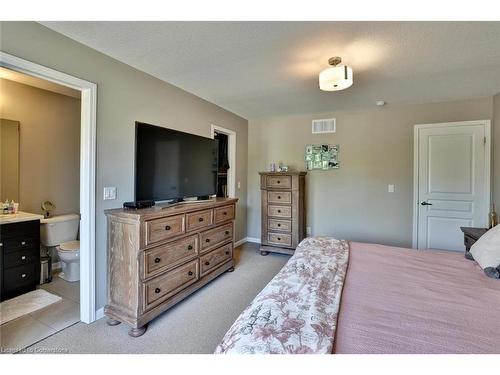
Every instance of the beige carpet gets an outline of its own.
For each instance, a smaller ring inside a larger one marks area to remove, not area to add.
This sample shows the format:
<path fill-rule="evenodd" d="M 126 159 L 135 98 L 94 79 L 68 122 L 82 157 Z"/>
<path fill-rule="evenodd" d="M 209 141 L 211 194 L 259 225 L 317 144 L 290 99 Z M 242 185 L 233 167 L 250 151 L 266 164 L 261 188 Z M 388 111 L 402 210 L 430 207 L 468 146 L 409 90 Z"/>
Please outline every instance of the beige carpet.
<path fill-rule="evenodd" d="M 234 273 L 225 273 L 209 284 L 151 322 L 145 335 L 135 339 L 128 336 L 128 327 L 123 324 L 113 327 L 107 326 L 105 318 L 88 325 L 80 322 L 32 346 L 33 349 L 46 349 L 56 348 L 73 353 L 212 353 L 226 332 L 241 312 L 253 299 L 256 295 L 278 272 L 289 259 L 287 255 L 271 254 L 265 257 L 260 255 L 257 244 L 246 243 L 235 250 L 236 265 Z"/>
<path fill-rule="evenodd" d="M 15 319 L 37 311 L 62 300 L 62 298 L 56 295 L 50 293 L 42 289 L 37 289 L 0 303 L 0 325 Z"/>

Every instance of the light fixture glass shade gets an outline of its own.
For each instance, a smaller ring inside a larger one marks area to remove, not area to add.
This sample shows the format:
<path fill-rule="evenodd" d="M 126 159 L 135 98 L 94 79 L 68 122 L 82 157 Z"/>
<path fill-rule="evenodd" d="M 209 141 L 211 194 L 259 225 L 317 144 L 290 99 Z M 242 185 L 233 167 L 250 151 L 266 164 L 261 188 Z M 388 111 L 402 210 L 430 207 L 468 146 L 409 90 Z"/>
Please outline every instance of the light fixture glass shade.
<path fill-rule="evenodd" d="M 338 65 L 333 67 L 328 68 L 320 72 L 319 77 L 319 86 L 321 90 L 326 91 L 337 91 L 345 89 L 349 87 L 353 84 L 353 72 L 351 68 L 347 66 L 342 65 Z"/>

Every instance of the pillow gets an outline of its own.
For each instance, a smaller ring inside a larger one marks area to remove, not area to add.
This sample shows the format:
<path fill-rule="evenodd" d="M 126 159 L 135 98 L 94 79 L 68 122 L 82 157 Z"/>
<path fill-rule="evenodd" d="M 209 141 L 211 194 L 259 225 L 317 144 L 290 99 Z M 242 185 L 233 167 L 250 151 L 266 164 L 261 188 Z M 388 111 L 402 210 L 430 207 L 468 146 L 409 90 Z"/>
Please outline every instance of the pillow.
<path fill-rule="evenodd" d="M 495 269 L 500 266 L 500 225 L 497 225 L 489 230 L 482 236 L 471 246 L 470 253 L 474 259 L 483 269 L 488 276 L 498 278 L 498 273 Z"/>

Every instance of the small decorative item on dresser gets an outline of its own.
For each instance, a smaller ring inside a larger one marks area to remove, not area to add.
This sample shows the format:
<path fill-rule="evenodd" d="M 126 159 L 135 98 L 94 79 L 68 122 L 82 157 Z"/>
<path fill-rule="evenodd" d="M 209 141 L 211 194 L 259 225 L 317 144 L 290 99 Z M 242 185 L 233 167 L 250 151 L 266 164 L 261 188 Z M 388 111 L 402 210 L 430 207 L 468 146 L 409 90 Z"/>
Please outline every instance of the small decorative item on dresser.
<path fill-rule="evenodd" d="M 498 223 L 498 219 L 497 214 L 495 211 L 495 205 L 493 204 L 492 203 L 491 208 L 489 215 L 489 227 L 490 229 L 497 225 Z"/>
<path fill-rule="evenodd" d="M 293 254 L 296 247 L 305 236 L 305 205 L 304 201 L 305 185 L 305 176 L 307 172 L 282 172 L 278 173 L 266 172 L 260 172 L 261 184 L 261 198 L 262 202 L 261 209 L 261 255 L 268 255 L 269 252 L 274 252 L 288 254 Z"/>

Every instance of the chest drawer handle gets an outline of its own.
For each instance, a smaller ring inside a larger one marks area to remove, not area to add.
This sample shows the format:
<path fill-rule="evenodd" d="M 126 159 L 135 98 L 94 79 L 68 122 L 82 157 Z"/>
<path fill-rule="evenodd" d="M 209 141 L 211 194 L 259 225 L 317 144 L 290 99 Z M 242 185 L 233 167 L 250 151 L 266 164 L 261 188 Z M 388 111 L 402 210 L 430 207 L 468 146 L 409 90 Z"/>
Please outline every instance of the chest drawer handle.
<path fill-rule="evenodd" d="M 21 277 L 24 278 L 26 277 L 26 274 L 22 274 Z"/>
<path fill-rule="evenodd" d="M 193 248 L 192 244 L 191 246 L 190 244 L 188 247 L 188 250 L 192 250 Z"/>
<path fill-rule="evenodd" d="M 209 243 L 210 241 L 210 239 L 208 237 L 205 241 L 207 242 L 205 243 Z"/>
<path fill-rule="evenodd" d="M 204 220 L 204 218 L 200 217 L 198 220 L 199 222 L 203 222 Z"/>
<path fill-rule="evenodd" d="M 161 289 L 160 288 L 156 288 L 155 291 L 156 295 L 157 294 L 161 292 Z"/>
<path fill-rule="evenodd" d="M 160 263 L 161 262 L 161 258 L 158 257 L 154 259 L 155 264 L 156 263 Z"/>
<path fill-rule="evenodd" d="M 279 237 L 277 237 L 277 240 L 280 241 L 282 239 Z"/>
<path fill-rule="evenodd" d="M 0 247 L 3 247 L 3 242 L 0 242 Z"/>
<path fill-rule="evenodd" d="M 281 196 L 276 197 L 279 199 L 281 199 Z"/>
<path fill-rule="evenodd" d="M 168 230 L 166 231 L 171 230 L 171 226 L 167 225 L 165 226 L 165 230 Z"/>
<path fill-rule="evenodd" d="M 231 253 L 228 251 L 226 251 L 225 254 L 228 255 Z"/>
<path fill-rule="evenodd" d="M 280 184 L 280 180 L 277 180 L 277 184 Z"/>
<path fill-rule="evenodd" d="M 277 210 L 278 213 L 281 213 L 281 210 Z"/>
<path fill-rule="evenodd" d="M 281 227 L 281 224 L 278 223 L 277 226 L 280 227 Z"/>
<path fill-rule="evenodd" d="M 229 235 L 230 232 L 229 231 L 225 231 L 225 234 L 228 235 Z"/>
<path fill-rule="evenodd" d="M 209 260 L 208 262 L 207 260 L 205 263 L 206 266 L 209 266 L 210 264 Z"/>
<path fill-rule="evenodd" d="M 25 246 L 26 244 L 25 240 L 24 242 L 23 240 L 21 243 L 22 246 Z"/>
<path fill-rule="evenodd" d="M 224 210 L 223 215 L 227 215 L 227 211 L 226 213 Z"/>
<path fill-rule="evenodd" d="M 21 260 L 25 260 L 26 258 L 26 256 L 21 256 Z"/>
<path fill-rule="evenodd" d="M 193 274 L 192 270 L 191 272 L 190 270 L 188 273 L 189 276 L 192 276 Z"/>

